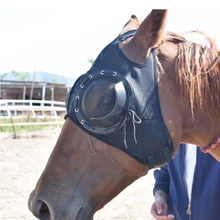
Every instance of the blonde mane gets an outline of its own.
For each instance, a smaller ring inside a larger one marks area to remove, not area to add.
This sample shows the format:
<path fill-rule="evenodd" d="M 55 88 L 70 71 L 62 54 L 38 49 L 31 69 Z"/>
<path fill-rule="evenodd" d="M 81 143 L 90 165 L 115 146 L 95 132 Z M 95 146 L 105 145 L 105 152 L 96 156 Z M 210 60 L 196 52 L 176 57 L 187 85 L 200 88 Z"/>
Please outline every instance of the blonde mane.
<path fill-rule="evenodd" d="M 196 31 L 205 37 L 209 45 L 204 47 L 202 45 L 192 42 L 188 41 L 183 37 L 179 35 L 172 33 L 168 33 L 164 36 L 164 40 L 175 43 L 178 47 L 178 51 L 177 56 L 175 67 L 178 74 L 178 78 L 177 78 L 180 88 L 180 92 L 183 97 L 187 100 L 190 106 L 193 116 L 195 108 L 199 108 L 208 115 L 218 119 L 220 116 L 220 57 L 220 51 L 218 51 L 217 47 L 213 40 L 202 32 Z"/>

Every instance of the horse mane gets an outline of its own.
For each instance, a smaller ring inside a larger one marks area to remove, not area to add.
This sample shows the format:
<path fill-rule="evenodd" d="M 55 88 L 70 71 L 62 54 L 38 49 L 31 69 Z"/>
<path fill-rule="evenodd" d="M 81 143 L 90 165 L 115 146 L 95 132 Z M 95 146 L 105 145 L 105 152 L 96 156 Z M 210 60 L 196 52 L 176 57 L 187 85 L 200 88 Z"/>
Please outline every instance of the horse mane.
<path fill-rule="evenodd" d="M 177 73 L 177 79 L 179 84 L 180 94 L 187 100 L 190 106 L 193 117 L 194 117 L 194 110 L 197 108 L 201 109 L 205 113 L 213 118 L 218 118 L 220 115 L 220 62 L 220 52 L 217 47 L 214 41 L 210 37 L 203 33 L 199 31 L 193 31 L 201 34 L 206 40 L 208 45 L 204 46 L 194 42 L 188 41 L 182 36 L 174 33 L 168 32 L 164 35 L 163 42 L 168 41 L 177 44 L 178 48 L 177 57 L 176 61 L 175 66 Z"/>

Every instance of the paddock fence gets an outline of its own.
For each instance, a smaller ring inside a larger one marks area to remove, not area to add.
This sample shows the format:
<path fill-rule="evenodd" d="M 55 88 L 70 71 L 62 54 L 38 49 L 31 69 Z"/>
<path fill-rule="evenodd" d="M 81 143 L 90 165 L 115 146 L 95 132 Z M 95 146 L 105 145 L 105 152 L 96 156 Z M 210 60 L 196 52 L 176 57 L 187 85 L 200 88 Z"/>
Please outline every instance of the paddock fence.
<path fill-rule="evenodd" d="M 36 100 L 21 100 L 3 99 L 5 100 L 0 100 L 0 127 L 11 126 L 12 126 L 14 130 L 16 126 L 27 125 L 50 125 L 54 124 L 58 126 L 63 123 L 63 121 L 59 121 L 60 117 L 62 116 L 66 113 L 65 102 L 56 101 Z M 27 121 L 28 122 L 24 122 L 16 123 L 14 121 L 15 119 L 27 118 Z M 10 119 L 10 123 L 3 123 L 1 122 L 5 119 Z M 46 118 L 49 119 L 55 119 L 55 121 L 43 121 L 41 120 Z M 28 119 L 37 119 L 33 122 L 34 121 L 29 121 Z"/>

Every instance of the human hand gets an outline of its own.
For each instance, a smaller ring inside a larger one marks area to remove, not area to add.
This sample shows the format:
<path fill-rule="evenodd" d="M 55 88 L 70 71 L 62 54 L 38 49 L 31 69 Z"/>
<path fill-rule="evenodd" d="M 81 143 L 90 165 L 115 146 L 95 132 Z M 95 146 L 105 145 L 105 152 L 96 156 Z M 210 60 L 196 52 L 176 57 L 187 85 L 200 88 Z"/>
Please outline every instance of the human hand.
<path fill-rule="evenodd" d="M 171 214 L 167 215 L 168 210 L 168 206 L 166 202 L 163 197 L 157 197 L 156 196 L 155 201 L 152 205 L 151 209 L 151 213 L 156 220 L 172 220 L 174 219 L 174 215 Z"/>

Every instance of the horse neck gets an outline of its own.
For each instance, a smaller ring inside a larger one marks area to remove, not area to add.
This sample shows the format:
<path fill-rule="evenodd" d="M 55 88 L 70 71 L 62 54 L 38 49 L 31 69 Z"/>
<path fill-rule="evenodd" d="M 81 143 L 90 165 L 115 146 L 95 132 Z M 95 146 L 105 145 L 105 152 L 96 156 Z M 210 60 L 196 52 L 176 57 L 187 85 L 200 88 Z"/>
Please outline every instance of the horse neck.
<path fill-rule="evenodd" d="M 166 42 L 159 47 L 156 51 L 159 76 L 159 83 L 160 99 L 162 110 L 163 115 L 165 115 L 165 122 L 168 117 L 167 123 L 168 129 L 174 132 L 177 137 L 177 128 L 180 133 L 179 136 L 181 142 L 190 143 L 197 145 L 201 147 L 206 147 L 220 132 L 220 116 L 219 112 L 220 106 L 220 90 L 217 83 L 220 82 L 220 72 L 214 76 L 211 83 L 214 85 L 214 90 L 212 90 L 212 86 L 210 87 L 211 97 L 214 97 L 214 102 L 209 96 L 205 96 L 201 103 L 197 103 L 192 108 L 190 101 L 190 91 L 187 86 L 187 84 L 181 84 L 177 76 L 179 75 L 178 68 L 176 64 L 177 54 L 178 49 L 176 45 L 171 42 Z M 171 122 L 173 127 L 175 124 L 175 128 L 169 128 Z M 169 111 L 171 111 L 173 115 L 169 115 Z M 172 99 L 172 103 L 168 101 Z M 184 87 L 186 89 L 183 91 Z"/>
<path fill-rule="evenodd" d="M 220 132 L 220 77 L 220 73 L 219 56 L 213 60 L 211 67 L 206 67 L 207 71 L 203 71 L 202 73 L 196 72 L 191 73 L 184 75 L 185 73 L 181 73 L 182 75 L 179 74 L 179 86 L 181 94 L 185 104 L 191 109 L 185 112 L 184 113 L 184 126 L 188 132 L 188 137 L 193 135 L 193 139 L 199 140 L 198 145 L 202 147 L 207 146 Z M 180 79 L 185 77 L 188 79 Z M 197 77 L 193 78 L 194 74 Z M 200 70 L 202 71 L 203 66 Z"/>
<path fill-rule="evenodd" d="M 215 139 L 220 132 L 220 117 L 216 118 L 213 118 L 209 116 L 200 109 L 195 109 L 196 114 L 192 115 L 191 109 L 185 110 L 187 109 L 183 107 L 184 111 L 182 111 L 183 124 L 182 127 L 182 136 L 181 141 L 187 143 L 191 143 L 197 145 L 201 147 L 206 147 L 211 141 Z"/>

